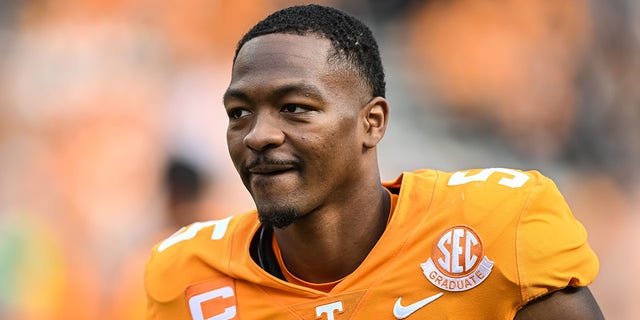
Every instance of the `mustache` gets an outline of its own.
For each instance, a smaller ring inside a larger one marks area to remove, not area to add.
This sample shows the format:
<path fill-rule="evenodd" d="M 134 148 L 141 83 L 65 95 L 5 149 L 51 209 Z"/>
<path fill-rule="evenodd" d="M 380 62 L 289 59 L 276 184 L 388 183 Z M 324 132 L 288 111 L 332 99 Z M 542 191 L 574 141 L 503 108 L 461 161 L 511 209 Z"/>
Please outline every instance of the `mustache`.
<path fill-rule="evenodd" d="M 253 159 L 252 159 L 245 163 L 243 167 L 243 171 L 247 172 L 252 169 L 257 167 L 268 166 L 290 166 L 294 169 L 299 169 L 303 163 L 297 159 L 282 159 L 274 158 L 266 156 L 259 156 Z"/>

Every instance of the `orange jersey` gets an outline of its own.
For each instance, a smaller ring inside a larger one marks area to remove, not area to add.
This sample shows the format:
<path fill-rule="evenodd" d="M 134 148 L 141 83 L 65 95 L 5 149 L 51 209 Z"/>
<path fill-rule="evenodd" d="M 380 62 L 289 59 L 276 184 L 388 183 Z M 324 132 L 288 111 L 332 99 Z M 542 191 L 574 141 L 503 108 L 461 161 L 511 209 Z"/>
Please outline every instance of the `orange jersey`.
<path fill-rule="evenodd" d="M 145 278 L 148 300 L 148 319 L 443 319 L 511 319 L 522 306 L 532 299 L 567 286 L 587 286 L 598 273 L 598 259 L 588 244 L 585 229 L 574 217 L 553 182 L 536 171 L 525 172 L 508 169 L 493 168 L 451 173 L 429 170 L 405 173 L 397 179 L 383 185 L 399 196 L 386 230 L 373 249 L 359 267 L 327 292 L 323 292 L 283 281 L 267 273 L 254 262 L 249 253 L 251 240 L 261 225 L 254 212 L 214 221 L 197 223 L 183 229 L 156 246 L 148 263 Z"/>

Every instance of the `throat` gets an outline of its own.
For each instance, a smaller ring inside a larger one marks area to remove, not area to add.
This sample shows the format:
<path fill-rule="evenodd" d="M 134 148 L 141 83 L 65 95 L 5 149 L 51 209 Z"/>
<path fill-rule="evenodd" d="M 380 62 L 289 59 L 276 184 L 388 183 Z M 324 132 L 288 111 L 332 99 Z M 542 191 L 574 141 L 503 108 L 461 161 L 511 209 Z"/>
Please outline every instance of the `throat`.
<path fill-rule="evenodd" d="M 330 212 L 323 212 L 310 221 L 298 221 L 285 229 L 275 229 L 274 234 L 268 242 L 274 255 L 283 276 L 288 282 L 297 282 L 308 287 L 309 283 L 316 284 L 326 284 L 338 281 L 355 271 L 365 260 L 383 234 L 395 203 L 387 189 L 382 189 L 381 195 L 373 214 L 364 214 L 368 211 L 359 212 L 344 220 L 344 212 L 336 212 L 333 217 Z"/>

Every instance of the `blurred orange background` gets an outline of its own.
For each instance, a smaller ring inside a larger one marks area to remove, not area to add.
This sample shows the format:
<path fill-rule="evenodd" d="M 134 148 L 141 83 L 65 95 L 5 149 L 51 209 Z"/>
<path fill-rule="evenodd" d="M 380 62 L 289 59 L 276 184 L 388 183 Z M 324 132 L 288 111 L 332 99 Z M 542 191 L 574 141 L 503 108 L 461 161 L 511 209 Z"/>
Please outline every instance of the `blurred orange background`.
<path fill-rule="evenodd" d="M 194 0 L 170 1 L 130 0 L 13 0 L 0 3 L 0 319 L 144 319 L 143 269 L 152 245 L 191 221 L 225 217 L 253 207 L 229 159 L 225 140 L 226 120 L 221 97 L 228 84 L 235 44 L 249 27 L 274 10 L 302 1 Z M 390 180 L 402 172 L 426 167 L 443 170 L 457 170 L 472 167 L 510 167 L 539 170 L 555 180 L 578 218 L 586 225 L 592 246 L 600 257 L 601 273 L 591 287 L 607 319 L 634 319 L 640 312 L 639 277 L 633 274 L 640 267 L 640 119 L 640 3 L 634 0 L 546 1 L 522 0 L 463 0 L 339 1 L 320 1 L 346 10 L 369 23 L 379 41 L 387 75 L 391 117 L 388 133 L 379 149 L 383 179 Z"/>

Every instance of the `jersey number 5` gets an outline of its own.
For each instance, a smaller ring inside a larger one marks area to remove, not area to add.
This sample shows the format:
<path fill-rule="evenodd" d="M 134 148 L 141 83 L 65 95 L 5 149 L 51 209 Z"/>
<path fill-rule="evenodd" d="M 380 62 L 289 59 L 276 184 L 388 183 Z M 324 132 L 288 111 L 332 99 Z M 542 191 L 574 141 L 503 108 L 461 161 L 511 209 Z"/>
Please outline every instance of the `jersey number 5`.
<path fill-rule="evenodd" d="M 460 185 L 476 181 L 486 181 L 493 174 L 497 172 L 506 174 L 512 176 L 511 178 L 504 177 L 499 180 L 498 184 L 512 188 L 518 188 L 523 186 L 528 181 L 530 177 L 526 174 L 522 172 L 510 169 L 502 168 L 486 168 L 475 174 L 467 175 L 470 171 L 462 171 L 454 173 L 450 178 L 447 184 L 451 186 Z"/>
<path fill-rule="evenodd" d="M 203 222 L 197 222 L 190 225 L 191 226 L 184 227 L 162 242 L 157 248 L 158 252 L 162 252 L 169 247 L 182 241 L 188 240 L 196 236 L 197 233 L 202 229 L 210 226 L 214 226 L 211 237 L 212 240 L 219 240 L 223 238 L 225 234 L 232 216 L 223 219 Z"/>

